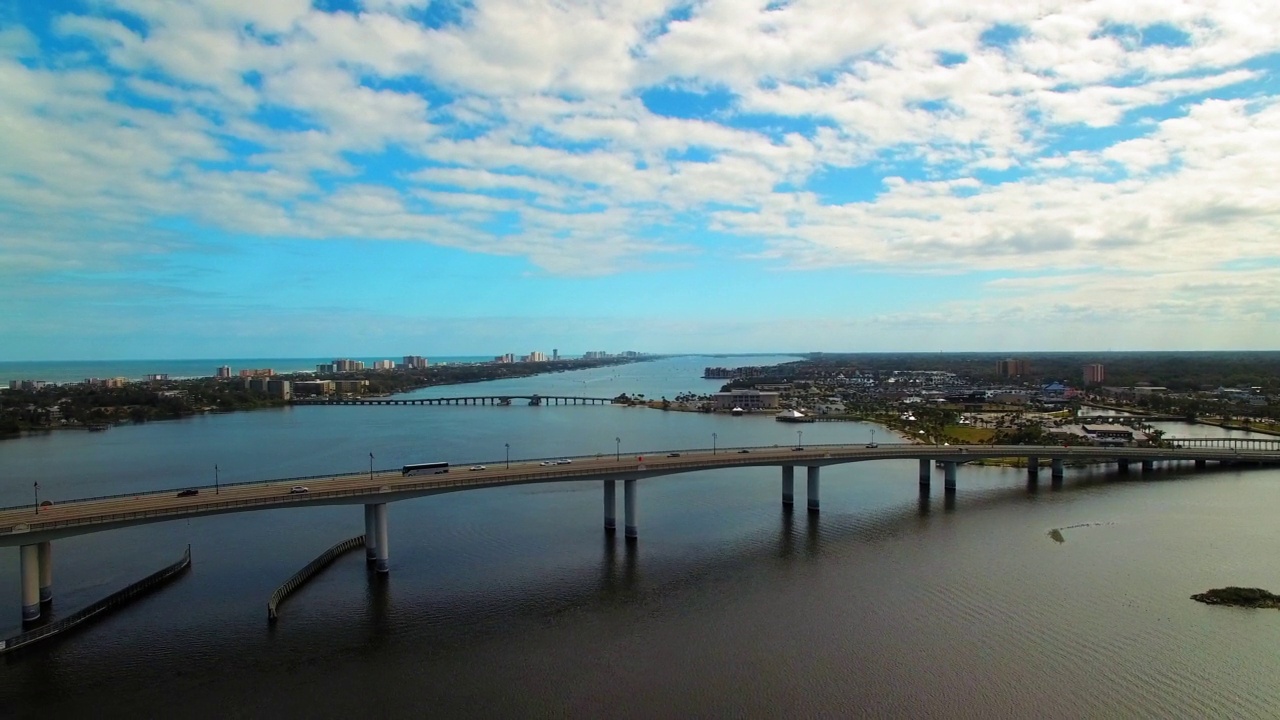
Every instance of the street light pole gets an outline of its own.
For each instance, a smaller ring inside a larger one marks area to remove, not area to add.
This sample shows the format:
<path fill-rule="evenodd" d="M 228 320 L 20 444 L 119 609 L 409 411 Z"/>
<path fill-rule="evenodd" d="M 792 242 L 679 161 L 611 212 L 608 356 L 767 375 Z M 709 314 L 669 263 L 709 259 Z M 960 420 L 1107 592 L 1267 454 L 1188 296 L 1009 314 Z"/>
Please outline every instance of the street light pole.
<path fill-rule="evenodd" d="M 713 432 L 713 455 L 717 454 L 716 453 L 716 445 L 718 437 L 717 435 L 718 434 Z"/>
<path fill-rule="evenodd" d="M 35 513 L 38 514 L 39 512 L 39 505 L 38 492 L 39 486 L 38 481 L 34 483 L 34 490 L 33 488 L 35 499 Z"/>
<path fill-rule="evenodd" d="M 509 443 L 504 443 L 506 454 L 506 468 L 509 469 L 509 447 L 510 447 Z"/>
<path fill-rule="evenodd" d="M 797 447 L 803 447 L 802 440 L 802 431 L 797 429 Z"/>
<path fill-rule="evenodd" d="M 616 447 L 616 454 L 615 458 L 616 462 L 620 462 L 620 437 L 615 437 Z"/>
<path fill-rule="evenodd" d="M 371 451 L 369 454 L 370 466 L 369 464 L 370 470 L 370 482 L 373 483 L 373 469 L 374 455 Z"/>
<path fill-rule="evenodd" d="M 219 477 L 219 469 L 217 464 L 215 464 L 215 495 L 220 494 Z"/>

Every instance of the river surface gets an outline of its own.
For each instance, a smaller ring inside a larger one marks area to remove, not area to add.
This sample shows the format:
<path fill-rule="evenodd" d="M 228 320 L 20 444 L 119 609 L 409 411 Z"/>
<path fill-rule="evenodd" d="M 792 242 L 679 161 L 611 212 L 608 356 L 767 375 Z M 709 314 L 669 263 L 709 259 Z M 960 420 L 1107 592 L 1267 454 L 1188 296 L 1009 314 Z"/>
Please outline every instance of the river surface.
<path fill-rule="evenodd" d="M 1273 717 L 1280 704 L 1280 613 L 1205 606 L 1189 595 L 1228 584 L 1280 588 L 1279 470 L 1175 467 L 1121 477 L 1105 466 L 1069 469 L 1065 484 L 1029 486 L 1021 469 L 961 467 L 957 497 L 918 497 L 914 460 L 825 467 L 820 516 L 782 511 L 777 468 L 705 472 L 639 482 L 639 543 L 604 538 L 599 483 L 568 483 L 462 492 L 390 505 L 390 577 L 370 576 L 360 553 L 346 555 L 281 607 L 280 623 L 268 627 L 264 605 L 273 589 L 329 545 L 364 531 L 361 507 L 294 508 L 161 523 L 62 540 L 54 544 L 55 609 L 65 614 L 176 559 L 190 542 L 193 570 L 177 582 L 99 623 L 0 665 L 0 715 L 7 718 L 692 717 Z M 28 502 L 34 481 L 49 500 L 210 482 L 233 481 L 367 469 L 370 451 L 378 468 L 425 460 L 500 462 L 509 443 L 512 458 L 616 451 L 704 447 L 795 443 L 797 428 L 769 420 L 598 406 L 518 407 L 298 407 L 117 427 L 103 433 L 57 432 L 0 443 L 0 506 Z M 726 365 L 726 359 L 680 358 L 466 386 L 466 391 L 614 396 L 623 390 L 657 397 L 714 390 L 721 383 L 696 379 L 704 365 Z M 20 616 L 16 550 L 0 550 L 0 631 L 13 632 Z M 805 443 L 867 441 L 872 425 L 817 422 L 800 428 Z M 1219 435 L 1217 427 L 1158 425 L 1178 437 Z M 428 388 L 416 394 L 458 394 L 458 388 Z M 749 358 L 750 365 L 787 359 Z"/>

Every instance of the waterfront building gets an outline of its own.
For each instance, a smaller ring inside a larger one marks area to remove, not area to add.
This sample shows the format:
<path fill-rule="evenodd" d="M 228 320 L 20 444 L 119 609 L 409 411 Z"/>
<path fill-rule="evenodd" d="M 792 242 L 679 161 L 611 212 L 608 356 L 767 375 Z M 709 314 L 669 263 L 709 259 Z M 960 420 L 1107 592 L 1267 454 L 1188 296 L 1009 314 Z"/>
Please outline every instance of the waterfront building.
<path fill-rule="evenodd" d="M 224 365 L 217 368 L 215 376 L 217 378 L 222 379 L 231 378 L 231 369 L 228 365 Z"/>
<path fill-rule="evenodd" d="M 168 381 L 170 376 L 166 373 L 151 373 L 145 375 L 144 378 L 146 381 L 150 381 L 154 382 L 159 381 Z"/>
<path fill-rule="evenodd" d="M 362 394 L 368 391 L 369 380 L 336 380 L 332 381 L 334 391 L 341 394 Z"/>
<path fill-rule="evenodd" d="M 530 354 L 522 357 L 522 362 L 547 362 L 547 357 L 545 353 L 538 351 L 532 351 Z"/>
<path fill-rule="evenodd" d="M 373 368 L 376 370 L 394 370 L 397 364 L 392 360 L 379 360 L 374 362 Z"/>
<path fill-rule="evenodd" d="M 239 377 L 244 378 L 267 377 L 275 375 L 274 370 L 269 368 L 263 369 L 243 369 L 239 371 Z"/>
<path fill-rule="evenodd" d="M 428 359 L 422 356 L 412 355 L 407 356 L 403 356 L 403 367 L 406 369 L 425 369 L 429 367 Z"/>
<path fill-rule="evenodd" d="M 9 382 L 9 389 L 14 390 L 22 390 L 27 391 L 38 390 L 49 384 L 43 380 L 14 380 Z"/>
<path fill-rule="evenodd" d="M 738 408 L 747 411 L 765 410 L 778 408 L 780 394 L 776 392 L 768 392 L 750 389 L 740 389 L 727 392 L 719 392 L 712 394 L 713 407 L 717 410 L 731 410 Z"/>
<path fill-rule="evenodd" d="M 775 420 L 780 422 L 799 423 L 805 423 L 814 422 L 814 419 L 807 416 L 797 410 L 789 409 L 780 412 L 775 415 Z"/>
<path fill-rule="evenodd" d="M 332 361 L 333 372 L 350 372 L 363 370 L 365 366 L 364 362 L 350 359 L 336 359 Z"/>
<path fill-rule="evenodd" d="M 327 364 L 317 364 L 315 373 L 319 374 L 332 374 L 336 372 L 335 365 L 331 363 Z"/>
<path fill-rule="evenodd" d="M 557 362 L 560 358 L 559 351 L 558 349 L 553 349 L 552 356 L 552 360 Z"/>
<path fill-rule="evenodd" d="M 1099 363 L 1088 364 L 1083 367 L 1083 381 L 1086 386 L 1093 385 L 1099 385 L 1104 381 L 1105 377 L 1104 365 Z"/>
<path fill-rule="evenodd" d="M 331 380 L 311 380 L 309 381 L 299 381 L 292 383 L 292 392 L 294 396 L 303 396 L 326 395 L 335 393 L 335 381 Z"/>

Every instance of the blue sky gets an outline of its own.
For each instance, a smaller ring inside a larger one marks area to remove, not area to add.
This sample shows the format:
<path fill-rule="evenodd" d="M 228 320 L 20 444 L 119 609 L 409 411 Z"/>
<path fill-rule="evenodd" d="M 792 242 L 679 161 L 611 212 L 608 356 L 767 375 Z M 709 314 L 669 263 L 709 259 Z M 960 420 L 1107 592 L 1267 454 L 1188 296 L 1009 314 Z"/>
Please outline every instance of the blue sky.
<path fill-rule="evenodd" d="M 1265 3 L 1063 2 L 1024 8 L 1000 0 L 959 3 L 701 2 L 526 2 L 97 0 L 10 4 L 0 9 L 0 345 L 0 360 L 239 356 L 456 355 L 631 349 L 661 352 L 1145 349 L 1274 349 L 1280 346 L 1280 85 L 1280 9 Z"/>

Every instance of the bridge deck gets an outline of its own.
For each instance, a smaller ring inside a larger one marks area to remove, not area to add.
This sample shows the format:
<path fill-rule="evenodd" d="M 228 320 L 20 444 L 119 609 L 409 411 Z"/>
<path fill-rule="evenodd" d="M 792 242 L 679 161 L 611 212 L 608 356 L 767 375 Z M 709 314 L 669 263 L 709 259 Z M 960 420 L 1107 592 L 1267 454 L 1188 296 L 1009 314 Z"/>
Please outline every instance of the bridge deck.
<path fill-rule="evenodd" d="M 982 458 L 1021 457 L 1109 460 L 1213 460 L 1235 462 L 1280 463 L 1280 441 L 1265 449 L 1241 449 L 1225 447 L 1136 448 L 1036 446 L 936 446 L 885 443 L 875 448 L 853 445 L 809 446 L 799 452 L 787 447 L 734 448 L 681 450 L 679 457 L 668 457 L 666 451 L 625 456 L 606 454 L 574 458 L 571 465 L 543 465 L 538 461 L 513 462 L 509 468 L 496 461 L 484 470 L 468 471 L 468 465 L 454 465 L 448 474 L 406 477 L 394 470 L 305 478 L 291 478 L 224 486 L 214 495 L 214 487 L 202 487 L 196 496 L 176 497 L 177 488 L 146 493 L 58 502 L 37 512 L 31 505 L 0 510 L 0 546 L 15 546 L 136 524 L 204 515 L 319 504 L 351 504 L 392 501 L 445 492 L 528 483 L 641 478 L 733 467 L 799 465 L 816 466 L 877 460 L 914 459 L 965 461 Z M 303 484 L 311 490 L 304 494 L 289 494 L 290 487 Z"/>

